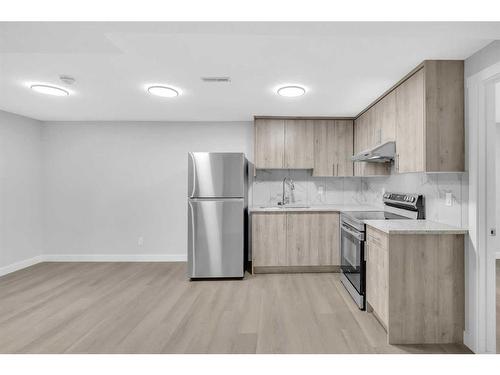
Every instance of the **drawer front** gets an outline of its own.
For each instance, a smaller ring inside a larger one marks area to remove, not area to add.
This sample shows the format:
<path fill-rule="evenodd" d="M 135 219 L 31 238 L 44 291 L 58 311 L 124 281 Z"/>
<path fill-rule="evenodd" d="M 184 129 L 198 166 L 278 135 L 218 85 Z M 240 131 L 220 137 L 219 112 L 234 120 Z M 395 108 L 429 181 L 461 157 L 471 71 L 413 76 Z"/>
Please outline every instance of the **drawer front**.
<path fill-rule="evenodd" d="M 367 227 L 367 232 L 366 230 L 367 238 L 367 242 L 371 242 L 375 245 L 382 248 L 387 249 L 389 244 L 389 242 L 388 235 L 382 232 L 377 230 L 370 227 Z"/>

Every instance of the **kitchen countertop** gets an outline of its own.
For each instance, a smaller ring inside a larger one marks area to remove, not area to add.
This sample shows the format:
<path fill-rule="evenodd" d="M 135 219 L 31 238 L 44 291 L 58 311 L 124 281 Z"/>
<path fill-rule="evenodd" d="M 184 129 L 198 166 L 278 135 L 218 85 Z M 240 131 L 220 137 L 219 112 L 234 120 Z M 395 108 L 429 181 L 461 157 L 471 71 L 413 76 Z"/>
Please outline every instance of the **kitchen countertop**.
<path fill-rule="evenodd" d="M 312 205 L 307 207 L 285 207 L 283 208 L 275 206 L 271 207 L 249 207 L 249 213 L 276 212 L 330 212 L 353 211 L 382 211 L 383 208 L 367 205 L 348 205 L 338 204 L 336 205 L 326 205 L 316 206 Z"/>
<path fill-rule="evenodd" d="M 388 234 L 464 234 L 468 233 L 468 229 L 456 227 L 441 223 L 435 222 L 428 220 L 366 220 L 364 224 Z"/>

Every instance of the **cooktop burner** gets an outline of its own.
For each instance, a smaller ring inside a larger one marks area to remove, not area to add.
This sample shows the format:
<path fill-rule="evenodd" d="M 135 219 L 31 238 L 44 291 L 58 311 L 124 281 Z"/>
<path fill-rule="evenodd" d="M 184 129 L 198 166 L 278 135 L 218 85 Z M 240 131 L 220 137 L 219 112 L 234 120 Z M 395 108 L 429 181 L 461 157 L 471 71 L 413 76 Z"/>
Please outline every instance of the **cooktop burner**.
<path fill-rule="evenodd" d="M 403 216 L 388 212 L 384 211 L 350 211 L 346 212 L 341 212 L 348 216 L 357 221 L 361 222 L 365 220 L 379 220 L 402 219 L 410 219 Z"/>
<path fill-rule="evenodd" d="M 365 230 L 365 220 L 387 220 L 406 219 L 410 219 L 410 218 L 400 215 L 385 211 L 350 211 L 346 212 L 341 212 L 341 222 L 355 228 L 359 231 L 364 232 Z"/>

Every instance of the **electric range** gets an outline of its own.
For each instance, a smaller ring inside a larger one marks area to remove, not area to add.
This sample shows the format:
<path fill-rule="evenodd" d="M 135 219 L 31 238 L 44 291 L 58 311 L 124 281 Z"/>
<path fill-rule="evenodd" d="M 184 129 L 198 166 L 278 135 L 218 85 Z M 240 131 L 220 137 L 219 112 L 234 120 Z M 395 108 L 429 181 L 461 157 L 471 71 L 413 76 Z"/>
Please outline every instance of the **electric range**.
<path fill-rule="evenodd" d="M 425 219 L 424 196 L 417 194 L 385 193 L 383 197 L 384 211 L 351 211 L 341 212 L 341 281 L 361 310 L 366 310 L 366 271 L 365 248 L 365 220 L 400 220 Z"/>

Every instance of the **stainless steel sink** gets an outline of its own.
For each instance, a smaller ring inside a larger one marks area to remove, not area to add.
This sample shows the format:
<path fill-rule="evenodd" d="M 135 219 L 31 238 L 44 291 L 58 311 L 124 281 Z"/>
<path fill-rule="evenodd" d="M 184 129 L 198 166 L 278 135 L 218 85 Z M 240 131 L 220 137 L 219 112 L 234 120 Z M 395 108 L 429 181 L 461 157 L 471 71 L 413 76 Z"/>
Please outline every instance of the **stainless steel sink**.
<path fill-rule="evenodd" d="M 266 206 L 262 206 L 259 208 L 265 209 L 269 209 L 278 210 L 294 208 L 302 208 L 306 209 L 311 207 L 307 205 L 295 204 L 287 204 L 282 206 L 283 205 L 271 206 L 272 207 Z"/>

